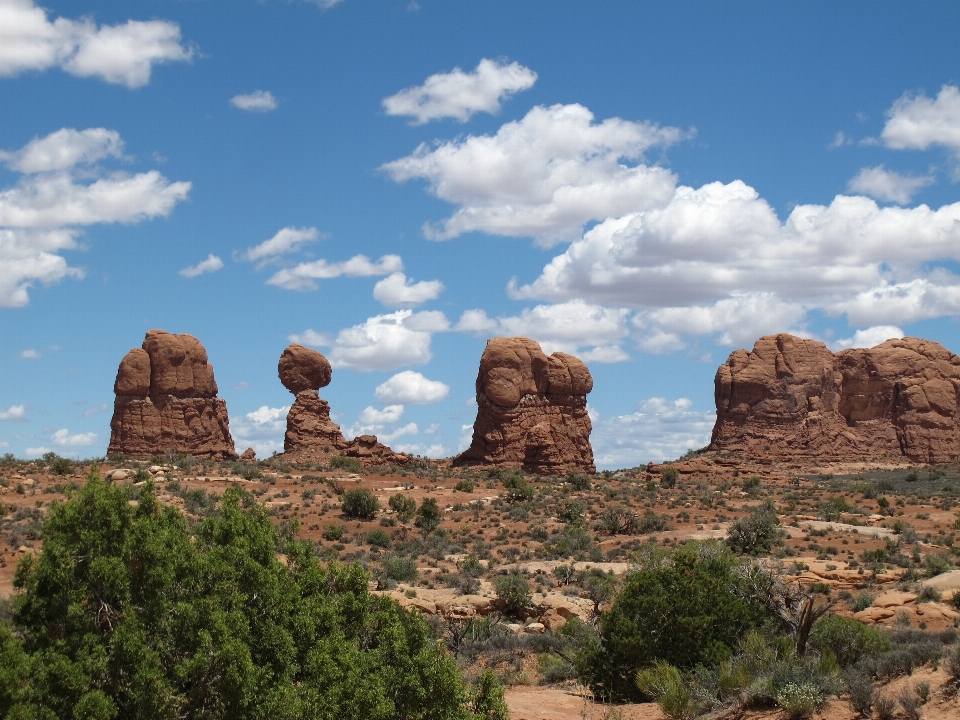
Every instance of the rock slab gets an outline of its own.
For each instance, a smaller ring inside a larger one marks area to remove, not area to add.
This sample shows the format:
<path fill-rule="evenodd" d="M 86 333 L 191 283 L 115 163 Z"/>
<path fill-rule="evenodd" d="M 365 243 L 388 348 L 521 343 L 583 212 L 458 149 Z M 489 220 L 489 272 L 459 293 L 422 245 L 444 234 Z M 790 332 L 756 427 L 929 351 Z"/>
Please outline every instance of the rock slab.
<path fill-rule="evenodd" d="M 593 388 L 593 379 L 585 364 L 574 356 L 559 352 L 546 356 L 536 341 L 522 337 L 490 339 L 482 355 L 476 385 L 478 411 L 470 447 L 453 461 L 455 465 L 485 465 L 521 468 L 528 472 L 543 474 L 560 474 L 572 471 L 594 473 L 595 469 L 593 453 L 589 438 L 592 426 L 586 410 L 586 396 Z"/>
<path fill-rule="evenodd" d="M 756 458 L 792 456 L 837 459 L 895 457 L 929 464 L 960 460 L 960 358 L 936 342 L 910 337 L 889 340 L 872 348 L 844 350 L 834 355 L 823 343 L 784 334 L 760 337 L 752 351 L 736 350 L 718 370 L 715 379 L 716 420 L 710 447 L 715 450 L 744 452 Z"/>
<path fill-rule="evenodd" d="M 115 383 L 115 402 L 108 453 L 145 458 L 171 451 L 201 458 L 223 459 L 236 458 L 225 401 L 217 397 L 218 389 L 205 348 L 195 337 L 185 334 L 176 335 L 160 330 L 150 330 L 146 335 L 142 347 L 130 350 L 120 363 Z"/>

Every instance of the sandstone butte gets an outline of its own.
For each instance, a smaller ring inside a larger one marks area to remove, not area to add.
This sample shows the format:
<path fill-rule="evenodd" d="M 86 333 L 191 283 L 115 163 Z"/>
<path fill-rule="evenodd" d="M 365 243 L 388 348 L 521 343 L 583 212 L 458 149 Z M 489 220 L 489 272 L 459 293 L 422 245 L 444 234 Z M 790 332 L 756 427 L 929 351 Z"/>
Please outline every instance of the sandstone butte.
<path fill-rule="evenodd" d="M 224 459 L 237 457 L 229 428 L 229 420 L 225 401 L 217 397 L 218 389 L 205 348 L 195 337 L 187 334 L 176 335 L 160 330 L 147 331 L 142 347 L 131 349 L 121 361 L 114 386 L 115 402 L 108 453 L 144 458 L 172 451 L 200 458 Z"/>
<path fill-rule="evenodd" d="M 755 458 L 792 456 L 831 459 L 905 458 L 915 462 L 932 463 L 954 461 L 960 458 L 960 414 L 957 395 L 960 388 L 960 358 L 936 342 L 910 337 L 892 339 L 869 349 L 849 349 L 834 354 L 821 342 L 781 334 L 759 338 L 752 351 L 736 350 L 718 370 L 715 379 L 716 418 L 710 449 L 743 452 Z"/>
<path fill-rule="evenodd" d="M 278 374 L 281 382 L 296 398 L 287 415 L 287 425 L 284 441 L 285 454 L 296 456 L 313 456 L 328 455 L 332 452 L 355 458 L 368 465 L 379 464 L 407 465 L 411 459 L 408 455 L 395 452 L 378 441 L 375 435 L 361 435 L 348 442 L 344 437 L 339 425 L 330 420 L 330 404 L 319 397 L 319 389 L 328 385 L 332 378 L 332 368 L 327 358 L 318 352 L 297 344 L 292 344 L 283 351 L 278 364 Z"/>
<path fill-rule="evenodd" d="M 543 474 L 560 474 L 572 471 L 594 473 L 595 469 L 593 453 L 589 438 L 592 427 L 586 408 L 586 396 L 593 388 L 592 376 L 584 363 L 575 357 L 561 352 L 545 355 L 537 342 L 524 337 L 500 338 L 489 339 L 481 359 L 476 385 L 477 416 L 474 426 L 471 446 L 453 461 L 455 465 L 483 465 L 521 468 L 528 472 Z"/>

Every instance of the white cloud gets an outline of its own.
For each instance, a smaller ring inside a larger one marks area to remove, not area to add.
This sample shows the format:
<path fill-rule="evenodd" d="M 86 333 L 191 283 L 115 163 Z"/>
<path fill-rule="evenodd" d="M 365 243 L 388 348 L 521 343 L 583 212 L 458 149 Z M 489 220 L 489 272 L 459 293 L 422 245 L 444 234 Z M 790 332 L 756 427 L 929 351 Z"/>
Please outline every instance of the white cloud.
<path fill-rule="evenodd" d="M 396 374 L 380 385 L 375 390 L 375 397 L 382 403 L 415 404 L 425 404 L 436 403 L 448 397 L 450 389 L 445 383 L 428 379 L 418 372 L 407 370 Z"/>
<path fill-rule="evenodd" d="M 333 344 L 333 340 L 328 334 L 317 332 L 311 329 L 307 329 L 302 333 L 289 335 L 288 339 L 293 343 L 316 347 L 325 347 Z"/>
<path fill-rule="evenodd" d="M 507 63 L 483 58 L 472 73 L 464 73 L 459 67 L 448 73 L 435 74 L 429 77 L 422 86 L 411 87 L 383 100 L 383 105 L 388 115 L 409 116 L 415 118 L 414 124 L 423 124 L 431 120 L 449 117 L 465 122 L 476 112 L 498 113 L 501 100 L 514 93 L 528 89 L 533 86 L 538 74 L 516 62 Z"/>
<path fill-rule="evenodd" d="M 5 410 L 0 409 L 0 421 L 21 421 L 26 419 L 26 405 L 14 405 Z"/>
<path fill-rule="evenodd" d="M 343 1 L 341 0 L 304 0 L 304 1 L 318 6 L 322 10 L 328 10 Z"/>
<path fill-rule="evenodd" d="M 907 205 L 918 190 L 933 183 L 935 179 L 930 175 L 923 176 L 907 175 L 902 175 L 893 171 L 886 170 L 884 165 L 874 167 L 864 168 L 853 178 L 848 183 L 848 189 L 853 192 L 860 193 L 882 201 L 897 203 L 903 205 Z"/>
<path fill-rule="evenodd" d="M 42 357 L 41 353 L 35 349 L 25 349 L 20 352 L 20 359 L 38 359 Z"/>
<path fill-rule="evenodd" d="M 629 415 L 605 418 L 591 412 L 594 427 L 591 438 L 598 467 L 610 469 L 636 466 L 649 462 L 659 462 L 676 459 L 691 449 L 699 449 L 709 443 L 715 417 L 715 411 L 694 411 L 690 399 L 682 398 L 672 401 L 654 396 L 641 402 L 637 412 Z"/>
<path fill-rule="evenodd" d="M 876 326 L 856 331 L 852 338 L 841 339 L 831 344 L 831 348 L 835 351 L 851 348 L 871 348 L 893 338 L 900 338 L 904 337 L 904 333 L 899 327 L 893 326 Z"/>
<path fill-rule="evenodd" d="M 386 444 L 389 444 L 401 437 L 409 435 L 415 435 L 419 433 L 419 430 L 417 424 L 412 422 L 385 434 L 378 435 L 378 440 Z"/>
<path fill-rule="evenodd" d="M 449 239 L 471 230 L 516 237 L 531 236 L 544 246 L 577 238 L 585 223 L 665 204 L 673 194 L 676 178 L 672 172 L 657 166 L 621 164 L 621 158 L 637 162 L 649 148 L 669 146 L 689 135 L 676 128 L 612 118 L 596 124 L 592 113 L 580 104 L 532 108 L 523 119 L 503 125 L 495 136 L 473 136 L 431 145 L 421 144 L 413 154 L 381 166 L 397 183 L 420 177 L 428 181 L 432 194 L 458 206 L 454 214 L 436 227 L 426 226 L 423 230 L 429 239 Z"/>
<path fill-rule="evenodd" d="M 853 140 L 846 135 L 843 131 L 838 131 L 834 138 L 828 146 L 829 149 L 837 149 L 844 146 L 853 144 Z"/>
<path fill-rule="evenodd" d="M 191 60 L 194 54 L 192 49 L 182 44 L 179 24 L 158 20 L 144 22 L 130 20 L 123 24 L 98 27 L 90 18 L 76 21 L 60 17 L 51 22 L 47 18 L 46 11 L 34 4 L 33 0 L 4 0 L 0 5 L 0 76 L 14 76 L 27 71 L 41 71 L 57 66 L 69 73 L 83 77 L 99 77 L 108 82 L 135 88 L 148 84 L 154 64 Z"/>
<path fill-rule="evenodd" d="M 169 214 L 177 203 L 185 199 L 191 187 L 189 182 L 170 182 L 155 170 L 134 175 L 119 172 L 106 175 L 96 163 L 109 157 L 121 157 L 123 143 L 118 133 L 102 128 L 83 130 L 62 129 L 42 138 L 35 138 L 20 150 L 2 152 L 0 162 L 23 174 L 15 186 L 0 191 L 0 307 L 21 307 L 29 302 L 28 290 L 37 282 L 53 284 L 67 277 L 83 278 L 82 270 L 70 267 L 59 252 L 76 248 L 77 226 L 104 223 L 132 223 Z"/>
<path fill-rule="evenodd" d="M 444 291 L 444 285 L 440 280 L 425 281 L 414 283 L 401 272 L 396 272 L 377 282 L 373 291 L 374 298 L 384 305 L 390 307 L 409 307 L 419 305 L 425 302 L 436 299 Z"/>
<path fill-rule="evenodd" d="M 193 266 L 189 266 L 180 270 L 179 274 L 184 277 L 191 278 L 198 276 L 205 273 L 212 273 L 222 269 L 224 265 L 221 259 L 217 256 L 211 253 L 207 258 Z"/>
<path fill-rule="evenodd" d="M 56 431 L 51 437 L 52 444 L 62 447 L 83 447 L 88 446 L 94 443 L 98 436 L 96 433 L 81 433 L 71 434 L 68 429 L 63 429 Z"/>
<path fill-rule="evenodd" d="M 404 406 L 401 404 L 395 404 L 384 407 L 381 411 L 371 406 L 365 408 L 358 417 L 358 422 L 364 425 L 384 425 L 398 422 L 404 413 Z"/>
<path fill-rule="evenodd" d="M 357 255 L 346 261 L 330 263 L 324 259 L 299 264 L 293 267 L 279 270 L 266 283 L 286 289 L 303 291 L 318 289 L 317 279 L 329 279 L 342 276 L 361 277 L 385 275 L 403 270 L 403 263 L 399 255 L 384 255 L 375 263 L 363 255 Z"/>
<path fill-rule="evenodd" d="M 361 370 L 390 370 L 406 365 L 424 365 L 432 358 L 431 343 L 432 333 L 448 330 L 450 324 L 442 312 L 436 311 L 414 313 L 410 310 L 401 310 L 394 313 L 370 317 L 365 323 L 341 330 L 333 342 L 329 358 L 333 366 Z"/>
<path fill-rule="evenodd" d="M 82 413 L 82 417 L 86 419 L 102 413 L 107 412 L 111 407 L 104 403 L 93 407 L 89 408 Z"/>
<path fill-rule="evenodd" d="M 47 453 L 52 451 L 49 448 L 41 446 L 42 447 L 29 447 L 25 448 L 25 452 L 27 457 L 32 458 L 38 458 Z"/>
<path fill-rule="evenodd" d="M 283 452 L 283 439 L 286 428 L 286 416 L 291 406 L 285 406 L 274 408 L 264 405 L 256 410 L 237 417 L 230 417 L 230 428 L 239 452 L 248 447 L 252 447 L 260 457 L 267 457 L 274 452 Z"/>
<path fill-rule="evenodd" d="M 932 145 L 937 144 L 945 147 L 960 158 L 960 89 L 953 85 L 944 85 L 936 98 L 932 99 L 921 93 L 917 95 L 905 94 L 895 102 L 887 114 L 887 121 L 881 134 L 882 141 L 888 147 L 896 149 L 914 149 L 925 150 Z"/>
<path fill-rule="evenodd" d="M 239 259 L 255 262 L 281 255 L 301 249 L 305 245 L 320 239 L 320 235 L 315 227 L 298 228 L 294 227 L 285 227 L 278 231 L 273 237 L 251 248 L 239 255 Z"/>
<path fill-rule="evenodd" d="M 369 434 L 376 435 L 379 441 L 387 444 L 400 437 L 418 434 L 419 430 L 416 423 L 409 423 L 399 428 L 390 429 L 390 426 L 395 426 L 403 416 L 404 408 L 402 404 L 387 405 L 381 411 L 369 405 L 359 414 L 357 422 L 344 432 L 345 437 L 355 437 L 359 435 Z"/>
<path fill-rule="evenodd" d="M 277 101 L 270 91 L 257 90 L 249 94 L 239 94 L 231 98 L 230 102 L 233 106 L 243 110 L 254 112 L 268 112 L 276 109 L 278 105 Z"/>
<path fill-rule="evenodd" d="M 480 336 L 524 336 L 538 341 L 543 349 L 548 354 L 558 350 L 580 355 L 584 359 L 588 356 L 595 362 L 617 362 L 630 358 L 618 345 L 631 333 L 627 322 L 630 310 L 605 307 L 576 299 L 552 305 L 539 305 L 533 308 L 525 309 L 517 316 L 489 318 L 483 310 L 468 310 L 463 313 L 455 329 Z"/>

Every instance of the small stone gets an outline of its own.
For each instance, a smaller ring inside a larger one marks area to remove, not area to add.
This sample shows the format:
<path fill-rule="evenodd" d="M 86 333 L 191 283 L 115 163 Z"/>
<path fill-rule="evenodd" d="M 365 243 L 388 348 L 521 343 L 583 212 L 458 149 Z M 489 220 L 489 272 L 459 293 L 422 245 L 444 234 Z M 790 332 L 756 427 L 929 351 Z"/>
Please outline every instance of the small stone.
<path fill-rule="evenodd" d="M 540 634 L 544 633 L 546 628 L 544 624 L 540 622 L 531 622 L 524 627 L 524 632 L 530 634 Z"/>

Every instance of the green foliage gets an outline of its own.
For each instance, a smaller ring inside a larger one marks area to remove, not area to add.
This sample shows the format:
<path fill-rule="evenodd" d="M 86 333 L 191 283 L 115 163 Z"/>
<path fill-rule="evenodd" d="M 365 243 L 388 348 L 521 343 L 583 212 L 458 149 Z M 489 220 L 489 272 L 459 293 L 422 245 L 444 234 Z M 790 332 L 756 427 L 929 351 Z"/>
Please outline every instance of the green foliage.
<path fill-rule="evenodd" d="M 676 486 L 677 481 L 679 477 L 679 472 L 677 468 L 671 466 L 661 467 L 661 487 L 663 488 L 670 489 Z"/>
<path fill-rule="evenodd" d="M 809 642 L 811 646 L 822 654 L 829 651 L 842 669 L 854 664 L 864 657 L 875 657 L 890 650 L 892 646 L 888 637 L 880 632 L 855 620 L 832 614 L 827 614 L 817 621 L 812 630 Z"/>
<path fill-rule="evenodd" d="M 426 533 L 430 533 L 438 527 L 442 518 L 442 514 L 437 502 L 434 498 L 425 498 L 417 510 L 416 515 L 415 525 L 420 528 Z"/>
<path fill-rule="evenodd" d="M 512 503 L 532 500 L 534 496 L 534 490 L 527 482 L 523 476 L 518 473 L 511 473 L 502 479 L 503 486 L 507 491 L 507 500 Z"/>
<path fill-rule="evenodd" d="M 132 477 L 132 481 L 135 483 L 145 482 L 153 479 L 149 472 L 139 467 L 135 472 Z"/>
<path fill-rule="evenodd" d="M 564 481 L 571 486 L 574 490 L 581 491 L 587 491 L 591 489 L 592 485 L 591 479 L 588 475 L 581 473 L 576 473 L 571 471 L 566 474 Z"/>
<path fill-rule="evenodd" d="M 611 609 L 600 618 L 600 644 L 581 661 L 590 684 L 598 694 L 615 698 L 639 698 L 634 681 L 637 671 L 660 660 L 682 669 L 692 668 L 698 664 L 718 664 L 730 654 L 737 641 L 747 630 L 765 621 L 765 611 L 757 604 L 741 598 L 747 594 L 737 570 L 740 562 L 730 550 L 714 542 L 686 543 L 669 555 L 657 551 L 641 569 L 627 575 Z"/>
<path fill-rule="evenodd" d="M 416 560 L 410 557 L 393 555 L 385 557 L 382 562 L 382 566 L 384 573 L 388 579 L 399 582 L 411 582 L 417 579 L 418 571 Z"/>
<path fill-rule="evenodd" d="M 57 457 L 49 463 L 49 468 L 54 475 L 61 476 L 69 474 L 72 469 L 72 463 L 68 458 Z"/>
<path fill-rule="evenodd" d="M 768 553 L 775 546 L 782 545 L 785 533 L 781 527 L 773 502 L 768 499 L 752 511 L 750 515 L 737 521 L 730 527 L 726 541 L 727 545 L 737 553 L 756 556 Z"/>
<path fill-rule="evenodd" d="M 484 670 L 470 689 L 470 708 L 478 720 L 510 720 L 507 706 L 505 702 L 503 688 L 496 676 L 491 670 Z"/>
<path fill-rule="evenodd" d="M 622 504 L 620 505 L 606 507 L 601 513 L 596 529 L 611 535 L 622 534 L 632 534 L 637 531 L 638 519 L 636 513 L 627 506 Z"/>
<path fill-rule="evenodd" d="M 368 544 L 380 548 L 388 548 L 391 543 L 391 539 L 383 529 L 377 528 L 368 534 L 366 539 Z"/>
<path fill-rule="evenodd" d="M 641 534 L 647 534 L 655 532 L 661 532 L 669 528 L 669 516 L 665 515 L 659 515 L 649 510 L 637 519 L 636 527 L 636 531 Z"/>
<path fill-rule="evenodd" d="M 852 608 L 854 612 L 859 612 L 872 606 L 877 597 L 867 592 L 862 592 L 855 600 Z"/>
<path fill-rule="evenodd" d="M 401 493 L 397 493 L 389 498 L 388 505 L 403 520 L 408 520 L 412 517 L 416 510 L 417 506 L 415 499 Z"/>
<path fill-rule="evenodd" d="M 793 683 L 787 683 L 777 691 L 776 698 L 777 704 L 784 710 L 787 717 L 797 719 L 809 717 L 824 704 L 826 699 L 816 686 L 809 684 L 798 685 Z"/>
<path fill-rule="evenodd" d="M 924 570 L 927 577 L 933 577 L 937 575 L 942 574 L 951 570 L 952 566 L 948 560 L 941 555 L 927 555 L 924 561 Z"/>
<path fill-rule="evenodd" d="M 582 501 L 573 499 L 562 499 L 556 512 L 557 519 L 561 522 L 572 525 L 577 525 L 582 523 L 586 509 L 585 505 Z"/>
<path fill-rule="evenodd" d="M 505 603 L 507 615 L 515 615 L 529 607 L 532 600 L 532 594 L 528 580 L 524 575 L 514 572 L 496 577 L 493 582 L 497 597 Z"/>
<path fill-rule="evenodd" d="M 240 476 L 245 480 L 250 481 L 262 478 L 262 473 L 257 463 L 244 461 L 233 462 L 231 468 L 233 473 Z"/>
<path fill-rule="evenodd" d="M 457 482 L 454 487 L 454 490 L 460 492 L 472 493 L 475 489 L 475 483 L 471 480 L 465 479 Z"/>
<path fill-rule="evenodd" d="M 379 508 L 379 504 L 376 498 L 369 489 L 363 488 L 356 488 L 347 491 L 343 494 L 341 505 L 344 515 L 350 518 L 366 520 L 370 520 L 374 518 Z"/>
<path fill-rule="evenodd" d="M 819 514 L 822 519 L 828 521 L 836 521 L 840 520 L 842 514 L 850 512 L 852 508 L 842 496 L 833 496 L 821 503 Z"/>
<path fill-rule="evenodd" d="M 680 671 L 675 667 L 663 661 L 657 661 L 653 666 L 640 670 L 636 675 L 636 683 L 641 692 L 653 699 L 667 717 L 677 720 L 684 720 L 696 717 L 698 708 L 693 701 L 691 692 L 684 682 Z"/>
<path fill-rule="evenodd" d="M 345 531 L 343 526 L 335 524 L 330 524 L 326 526 L 322 532 L 322 536 L 325 540 L 332 541 L 338 541 L 342 539 Z"/>
<path fill-rule="evenodd" d="M 421 615 L 407 612 L 390 599 L 369 594 L 365 570 L 356 565 L 322 567 L 308 543 L 282 540 L 262 506 L 236 488 L 227 490 L 218 511 L 191 529 L 181 511 L 160 505 L 148 485 L 134 507 L 127 487 L 104 483 L 95 475 L 65 503 L 52 503 L 44 528 L 42 555 L 24 559 L 16 571 L 13 631 L 0 624 L 0 716 L 15 718 L 300 718 L 384 720 L 391 718 L 470 718 L 477 694 L 467 695 L 455 663 L 434 639 Z M 497 686 L 492 680 L 481 695 L 495 705 Z M 276 558 L 279 546 L 286 555 L 286 566 Z"/>
<path fill-rule="evenodd" d="M 359 474 L 362 470 L 362 464 L 359 459 L 340 455 L 330 458 L 329 465 L 331 469 L 340 469 L 350 473 Z"/>
<path fill-rule="evenodd" d="M 758 494 L 762 486 L 762 479 L 758 476 L 748 476 L 742 481 L 741 485 L 744 491 L 751 495 Z"/>

